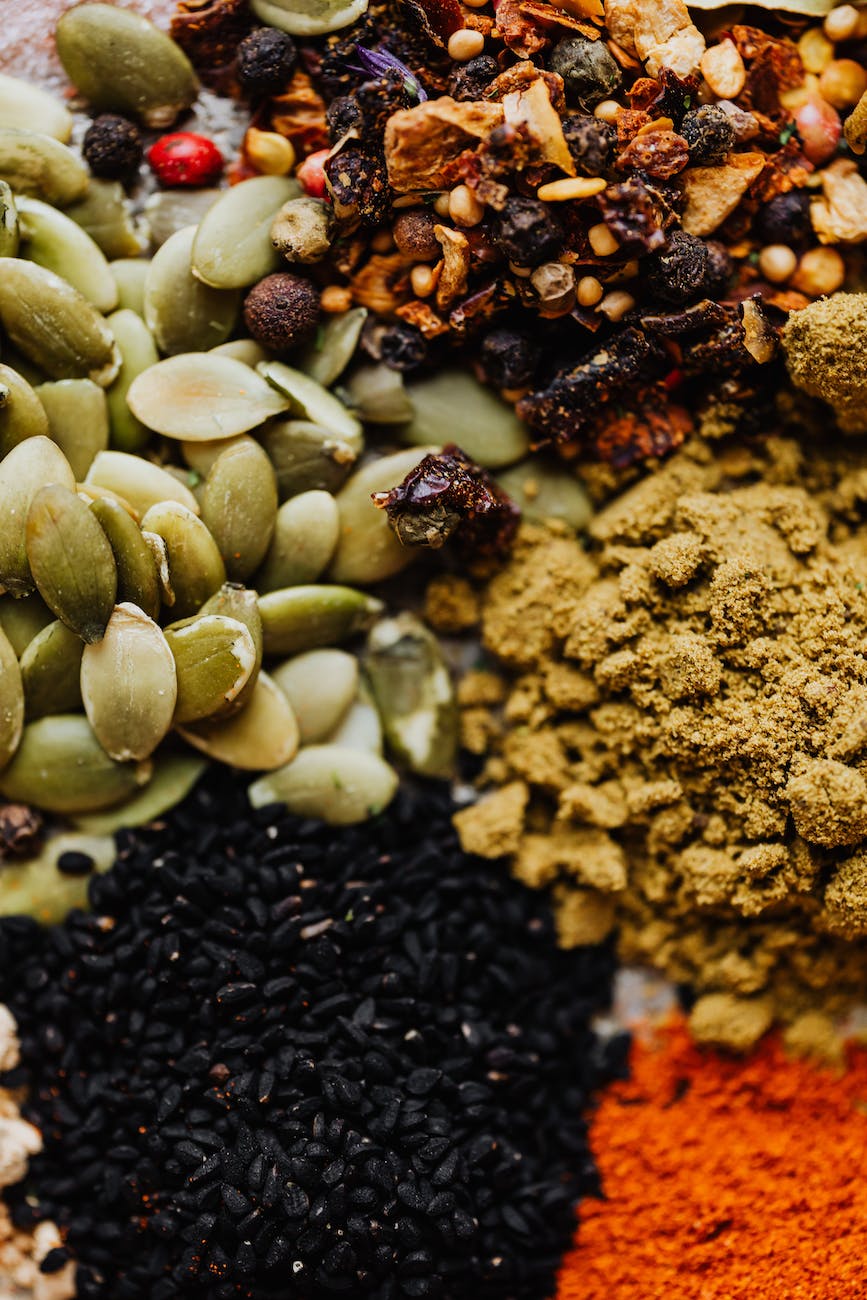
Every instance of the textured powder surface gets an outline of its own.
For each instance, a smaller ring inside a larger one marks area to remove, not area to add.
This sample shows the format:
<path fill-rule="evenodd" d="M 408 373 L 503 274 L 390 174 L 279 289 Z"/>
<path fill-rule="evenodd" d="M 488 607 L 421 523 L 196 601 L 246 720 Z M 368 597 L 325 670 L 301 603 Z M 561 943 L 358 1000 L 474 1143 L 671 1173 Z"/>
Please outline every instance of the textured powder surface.
<path fill-rule="evenodd" d="M 864 992 L 867 962 L 867 529 L 860 524 L 867 497 L 867 455 L 842 438 L 824 455 L 807 455 L 791 439 L 771 438 L 750 448 L 695 443 L 602 510 L 591 523 L 591 550 L 562 532 L 527 525 L 508 567 L 489 584 L 483 603 L 484 644 L 513 676 L 483 780 L 507 788 L 460 815 L 459 832 L 479 852 L 499 853 L 511 845 L 515 873 L 532 885 L 556 884 L 561 942 L 570 944 L 617 922 L 623 958 L 650 963 L 704 991 L 762 998 L 745 1017 L 733 1016 L 731 1040 L 742 1046 L 775 1014 L 791 1020 L 818 1000 L 833 1008 Z M 715 1015 L 712 1041 L 726 1040 Z M 523 825 L 515 822 L 523 798 Z"/>
<path fill-rule="evenodd" d="M 803 310 L 792 313 L 783 333 L 783 342 L 789 374 L 796 385 L 812 396 L 820 398 L 831 405 L 840 427 L 845 433 L 862 434 L 867 432 L 867 371 L 864 364 L 864 351 L 867 344 L 867 293 L 836 293 L 830 297 L 812 303 Z"/>

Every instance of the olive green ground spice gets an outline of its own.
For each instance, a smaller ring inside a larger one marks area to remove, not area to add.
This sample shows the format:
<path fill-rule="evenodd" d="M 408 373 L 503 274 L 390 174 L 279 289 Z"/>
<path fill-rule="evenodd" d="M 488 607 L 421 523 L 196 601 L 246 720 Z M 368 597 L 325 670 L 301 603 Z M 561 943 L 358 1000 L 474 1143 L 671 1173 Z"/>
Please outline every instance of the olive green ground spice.
<path fill-rule="evenodd" d="M 619 926 L 621 957 L 651 964 L 702 993 L 728 993 L 724 1002 L 699 1004 L 695 1020 L 715 1042 L 725 1040 L 727 1022 L 741 1047 L 776 1017 L 790 1022 L 813 1007 L 834 1011 L 865 992 L 867 977 L 867 532 L 861 522 L 867 495 L 867 456 L 842 437 L 819 455 L 782 436 L 751 447 L 695 441 L 656 472 L 612 501 L 591 521 L 589 547 L 560 527 L 524 526 L 511 561 L 483 593 L 483 642 L 509 678 L 505 703 L 496 705 L 491 691 L 463 692 L 465 742 L 489 756 L 481 781 L 497 789 L 456 817 L 463 843 L 477 853 L 510 854 L 516 875 L 532 885 L 554 885 L 561 941 L 568 946 Z"/>

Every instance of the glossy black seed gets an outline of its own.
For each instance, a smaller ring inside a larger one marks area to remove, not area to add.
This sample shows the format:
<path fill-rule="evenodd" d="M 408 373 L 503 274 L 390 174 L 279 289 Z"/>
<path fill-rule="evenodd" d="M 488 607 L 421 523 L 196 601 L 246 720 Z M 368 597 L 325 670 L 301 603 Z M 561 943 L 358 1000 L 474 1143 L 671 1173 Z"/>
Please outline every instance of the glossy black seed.
<path fill-rule="evenodd" d="M 94 870 L 94 860 L 90 855 L 79 851 L 66 851 L 58 856 L 57 867 L 60 872 L 67 875 L 77 876 L 88 875 Z"/>

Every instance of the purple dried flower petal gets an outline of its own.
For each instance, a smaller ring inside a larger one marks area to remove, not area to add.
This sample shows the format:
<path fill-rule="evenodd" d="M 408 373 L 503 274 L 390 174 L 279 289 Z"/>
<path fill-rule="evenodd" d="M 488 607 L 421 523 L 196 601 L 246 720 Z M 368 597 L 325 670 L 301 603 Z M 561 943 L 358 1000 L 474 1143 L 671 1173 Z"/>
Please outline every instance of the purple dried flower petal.
<path fill-rule="evenodd" d="M 420 102 L 427 100 L 427 95 L 411 70 L 401 61 L 386 51 L 375 51 L 356 44 L 355 49 L 363 66 L 347 65 L 349 70 L 361 72 L 380 77 L 391 71 L 395 71 L 401 76 L 405 90 Z"/>

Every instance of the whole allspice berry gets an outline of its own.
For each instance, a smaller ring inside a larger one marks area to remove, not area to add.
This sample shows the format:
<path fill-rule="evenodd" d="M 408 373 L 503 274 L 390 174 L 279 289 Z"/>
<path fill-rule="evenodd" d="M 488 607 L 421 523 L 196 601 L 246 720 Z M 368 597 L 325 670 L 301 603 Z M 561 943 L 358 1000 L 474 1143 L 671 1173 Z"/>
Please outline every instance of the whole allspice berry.
<path fill-rule="evenodd" d="M 128 180 L 135 174 L 141 163 L 143 155 L 143 142 L 138 128 L 134 123 L 119 115 L 111 114 L 102 114 L 91 123 L 84 136 L 82 152 L 94 176 L 105 179 Z"/>
<path fill-rule="evenodd" d="M 421 261 L 436 260 L 441 254 L 442 250 L 434 232 L 435 220 L 429 212 L 423 209 L 410 209 L 400 214 L 393 223 L 392 234 L 398 250 L 405 256 Z"/>
<path fill-rule="evenodd" d="M 246 327 L 253 338 L 275 352 L 285 352 L 308 341 L 316 329 L 320 316 L 319 292 L 308 279 L 288 273 L 275 273 L 266 277 L 251 289 L 244 302 L 243 314 Z"/>

